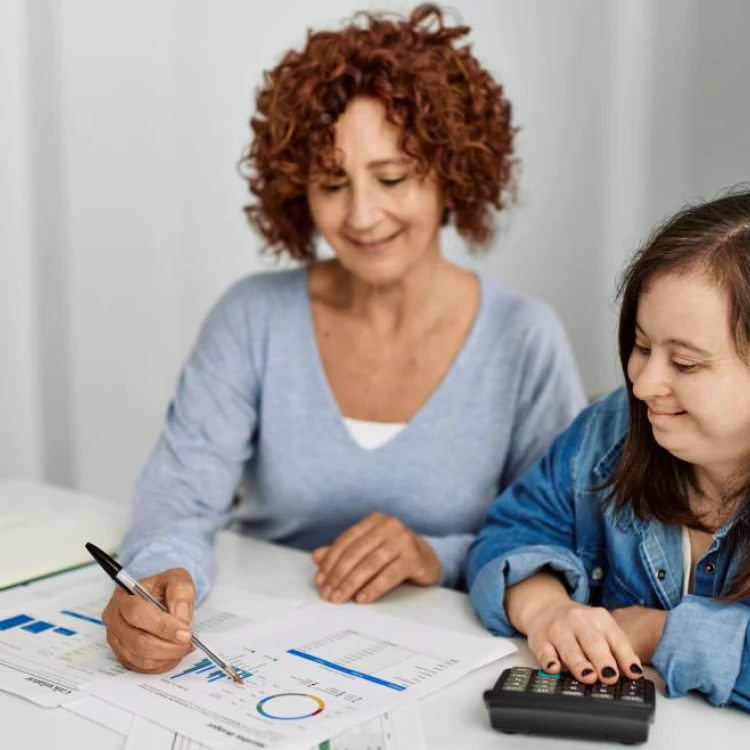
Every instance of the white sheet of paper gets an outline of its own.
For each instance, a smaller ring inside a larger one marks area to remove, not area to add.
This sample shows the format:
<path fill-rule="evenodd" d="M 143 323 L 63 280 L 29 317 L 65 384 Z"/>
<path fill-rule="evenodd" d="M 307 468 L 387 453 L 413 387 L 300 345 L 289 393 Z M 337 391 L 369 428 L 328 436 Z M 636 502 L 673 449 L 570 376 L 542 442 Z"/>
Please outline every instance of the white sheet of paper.
<path fill-rule="evenodd" d="M 131 713 L 91 696 L 87 696 L 65 704 L 64 709 L 116 732 L 126 737 L 130 734 L 132 728 L 137 718 Z"/>
<path fill-rule="evenodd" d="M 160 677 L 128 673 L 84 687 L 87 692 L 216 750 L 257 745 L 269 748 L 307 748 L 351 729 L 386 712 L 392 711 L 450 684 L 472 670 L 516 651 L 513 642 L 498 638 L 463 635 L 373 612 L 366 607 L 311 604 L 269 625 L 251 625 L 216 638 L 216 646 L 246 681 L 242 686 L 234 684 L 200 654 L 193 654 L 177 669 Z"/>
<path fill-rule="evenodd" d="M 310 750 L 427 750 L 423 729 L 419 704 L 414 703 L 403 707 L 393 712 L 381 715 L 322 744 L 313 746 Z M 206 746 L 140 717 L 135 717 L 123 750 L 207 750 Z"/>
<path fill-rule="evenodd" d="M 80 692 L 83 685 L 123 673 L 124 669 L 115 659 L 107 643 L 101 612 L 112 594 L 113 584 L 101 573 L 105 580 L 94 584 L 84 575 L 75 575 L 63 594 L 49 595 L 49 581 L 27 589 L 38 594 L 4 606 L 0 616 L 0 689 L 15 693 L 45 707 L 54 707 L 86 696 Z M 298 601 L 285 600 L 226 587 L 217 587 L 213 596 L 197 611 L 193 624 L 194 630 L 210 639 L 286 614 L 300 606 Z"/>

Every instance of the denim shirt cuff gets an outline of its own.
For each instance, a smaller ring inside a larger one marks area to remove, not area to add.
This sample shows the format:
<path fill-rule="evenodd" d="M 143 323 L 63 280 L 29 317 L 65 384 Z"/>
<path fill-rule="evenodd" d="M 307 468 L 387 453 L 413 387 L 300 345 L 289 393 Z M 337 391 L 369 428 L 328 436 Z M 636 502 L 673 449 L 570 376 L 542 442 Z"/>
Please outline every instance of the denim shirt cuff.
<path fill-rule="evenodd" d="M 504 607 L 504 598 L 506 588 L 527 579 L 543 568 L 548 567 L 563 574 L 572 599 L 578 602 L 587 603 L 589 595 L 589 587 L 583 564 L 571 551 L 561 547 L 542 545 L 534 545 L 517 548 L 511 553 L 498 558 L 488 563 L 479 571 L 470 590 L 470 599 L 476 611 L 488 629 L 496 635 L 511 636 L 520 635 L 507 618 Z"/>
<path fill-rule="evenodd" d="M 653 665 L 665 681 L 666 692 L 669 697 L 679 697 L 694 689 L 705 694 L 710 703 L 721 706 L 728 702 L 740 671 L 750 616 L 750 608 L 744 605 L 716 601 L 691 595 L 684 597 L 676 607 L 668 612 L 664 631 L 652 661 Z"/>

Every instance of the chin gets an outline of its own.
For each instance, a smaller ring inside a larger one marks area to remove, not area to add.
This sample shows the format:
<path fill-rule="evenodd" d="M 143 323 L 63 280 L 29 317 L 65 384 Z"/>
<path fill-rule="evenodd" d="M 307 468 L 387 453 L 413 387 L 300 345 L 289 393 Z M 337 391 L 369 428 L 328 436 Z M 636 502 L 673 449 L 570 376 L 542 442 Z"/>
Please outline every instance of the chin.
<path fill-rule="evenodd" d="M 345 262 L 342 258 L 342 264 L 355 276 L 362 281 L 375 286 L 385 286 L 399 282 L 406 276 L 408 269 L 407 265 L 395 258 L 380 258 L 376 259 L 368 259 L 364 262 L 360 259 L 352 259 L 353 262 Z"/>

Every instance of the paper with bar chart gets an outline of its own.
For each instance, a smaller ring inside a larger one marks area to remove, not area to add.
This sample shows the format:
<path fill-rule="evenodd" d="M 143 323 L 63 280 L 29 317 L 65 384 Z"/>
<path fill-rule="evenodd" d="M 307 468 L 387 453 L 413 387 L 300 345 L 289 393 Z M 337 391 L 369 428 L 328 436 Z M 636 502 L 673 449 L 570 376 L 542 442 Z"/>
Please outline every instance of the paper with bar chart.
<path fill-rule="evenodd" d="M 100 616 L 112 593 L 112 584 L 105 582 L 100 585 L 75 587 L 58 596 L 32 596 L 0 613 L 0 689 L 15 693 L 43 706 L 52 707 L 85 697 L 80 688 L 85 684 L 121 674 L 124 670 L 114 657 L 106 641 L 106 630 Z M 230 589 L 219 589 L 211 599 L 211 605 L 198 609 L 193 625 L 195 631 L 208 637 L 215 638 L 295 609 L 299 603 Z M 233 606 L 234 611 L 216 605 Z M 251 611 L 259 613 L 256 617 L 250 616 Z"/>
<path fill-rule="evenodd" d="M 353 605 L 338 606 L 321 604 L 306 606 L 270 625 L 247 626 L 216 640 L 223 656 L 242 674 L 245 684 L 237 686 L 198 653 L 186 659 L 179 668 L 162 676 L 147 676 L 128 673 L 85 687 L 86 691 L 193 740 L 219 750 L 237 747 L 308 748 L 448 685 L 470 671 L 515 651 L 513 643 L 497 638 L 462 635 L 384 615 Z"/>

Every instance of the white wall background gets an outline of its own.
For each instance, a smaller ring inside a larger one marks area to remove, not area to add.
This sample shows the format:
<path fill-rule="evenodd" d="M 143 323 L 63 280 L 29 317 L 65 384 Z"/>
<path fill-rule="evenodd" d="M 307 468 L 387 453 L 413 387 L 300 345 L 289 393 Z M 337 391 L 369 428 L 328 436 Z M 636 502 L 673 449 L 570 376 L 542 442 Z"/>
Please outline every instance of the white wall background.
<path fill-rule="evenodd" d="M 413 3 L 396 2 L 208 0 L 2 0 L 0 14 L 0 476 L 42 477 L 99 494 L 127 500 L 136 473 L 156 435 L 180 365 L 209 305 L 232 279 L 271 264 L 257 255 L 259 243 L 246 226 L 241 209 L 247 193 L 234 167 L 249 137 L 248 123 L 259 77 L 287 48 L 301 44 L 307 28 L 336 24 L 360 7 L 410 8 Z M 558 310 L 570 334 L 589 393 L 600 393 L 619 383 L 614 356 L 612 300 L 615 275 L 624 258 L 657 219 L 687 200 L 748 178 L 750 171 L 750 52 L 744 35 L 750 26 L 750 4 L 739 0 L 609 0 L 460 0 L 452 5 L 473 28 L 474 52 L 504 84 L 514 104 L 522 162 L 521 204 L 505 219 L 493 253 L 476 261 L 467 257 L 454 233 L 445 234 L 448 254 L 517 289 L 544 299 Z"/>

